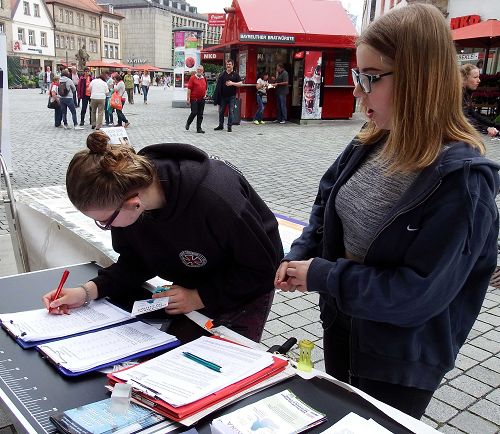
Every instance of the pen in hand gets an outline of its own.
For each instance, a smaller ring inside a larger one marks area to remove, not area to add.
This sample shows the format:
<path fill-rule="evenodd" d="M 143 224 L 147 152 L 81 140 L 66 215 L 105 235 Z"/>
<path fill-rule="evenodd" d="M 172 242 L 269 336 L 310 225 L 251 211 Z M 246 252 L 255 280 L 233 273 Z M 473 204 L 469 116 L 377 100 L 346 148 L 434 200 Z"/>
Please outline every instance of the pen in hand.
<path fill-rule="evenodd" d="M 58 286 L 55 294 L 51 302 L 57 300 L 59 297 L 62 289 L 69 275 L 69 271 L 68 270 L 64 270 L 60 282 Z M 49 313 L 51 312 L 51 308 L 49 306 Z"/>
<path fill-rule="evenodd" d="M 217 372 L 222 372 L 222 367 L 212 362 L 206 360 L 189 352 L 182 352 L 183 355 L 189 359 L 197 363 Z"/>

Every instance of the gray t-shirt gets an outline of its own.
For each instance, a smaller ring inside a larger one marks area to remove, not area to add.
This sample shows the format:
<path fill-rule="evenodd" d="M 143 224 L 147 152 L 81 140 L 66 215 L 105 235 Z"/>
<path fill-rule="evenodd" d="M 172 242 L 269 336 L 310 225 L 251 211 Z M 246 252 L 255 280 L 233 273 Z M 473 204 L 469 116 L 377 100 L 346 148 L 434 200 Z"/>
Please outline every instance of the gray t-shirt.
<path fill-rule="evenodd" d="M 289 89 L 288 84 L 286 85 L 281 85 L 276 87 L 276 95 L 288 95 L 289 91 Z M 289 82 L 288 71 L 284 70 L 277 76 L 276 81 L 277 83 L 284 82 Z"/>

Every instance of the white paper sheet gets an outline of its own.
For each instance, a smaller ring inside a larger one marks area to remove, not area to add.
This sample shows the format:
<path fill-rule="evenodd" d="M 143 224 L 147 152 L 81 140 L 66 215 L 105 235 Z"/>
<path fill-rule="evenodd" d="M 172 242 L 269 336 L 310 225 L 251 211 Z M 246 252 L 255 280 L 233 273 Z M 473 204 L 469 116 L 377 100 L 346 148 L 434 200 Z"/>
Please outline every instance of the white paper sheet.
<path fill-rule="evenodd" d="M 134 318 L 135 316 L 158 310 L 167 307 L 169 301 L 169 297 L 161 297 L 155 299 L 139 300 L 134 302 L 131 314 Z"/>

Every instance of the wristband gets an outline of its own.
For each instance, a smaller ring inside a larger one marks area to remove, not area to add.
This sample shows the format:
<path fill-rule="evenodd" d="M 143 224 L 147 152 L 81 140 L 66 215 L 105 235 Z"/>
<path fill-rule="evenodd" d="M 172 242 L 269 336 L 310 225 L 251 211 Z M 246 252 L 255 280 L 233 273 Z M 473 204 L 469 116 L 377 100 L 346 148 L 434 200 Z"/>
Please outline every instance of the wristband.
<path fill-rule="evenodd" d="M 91 300 L 90 294 L 88 289 L 83 285 L 79 286 L 84 289 L 85 293 L 85 300 L 82 306 L 88 306 Z"/>

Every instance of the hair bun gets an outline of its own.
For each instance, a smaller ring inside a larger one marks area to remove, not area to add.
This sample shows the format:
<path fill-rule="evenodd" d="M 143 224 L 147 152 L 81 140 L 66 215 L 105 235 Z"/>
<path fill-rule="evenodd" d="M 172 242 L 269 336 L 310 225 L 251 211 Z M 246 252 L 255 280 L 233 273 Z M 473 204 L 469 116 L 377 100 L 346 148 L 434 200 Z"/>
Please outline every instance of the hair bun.
<path fill-rule="evenodd" d="M 108 150 L 110 138 L 109 139 L 108 135 L 101 131 L 95 131 L 90 134 L 87 138 L 87 146 L 92 153 L 100 154 L 102 155 Z"/>

